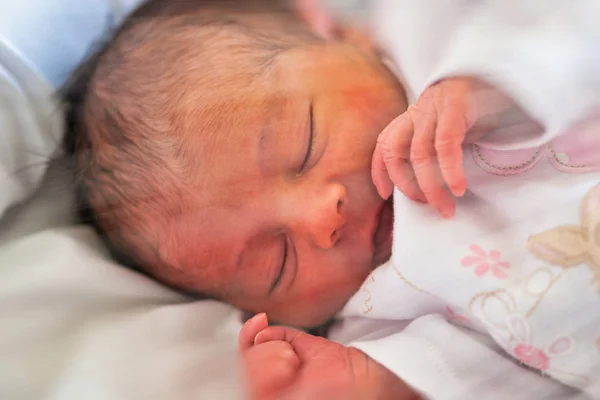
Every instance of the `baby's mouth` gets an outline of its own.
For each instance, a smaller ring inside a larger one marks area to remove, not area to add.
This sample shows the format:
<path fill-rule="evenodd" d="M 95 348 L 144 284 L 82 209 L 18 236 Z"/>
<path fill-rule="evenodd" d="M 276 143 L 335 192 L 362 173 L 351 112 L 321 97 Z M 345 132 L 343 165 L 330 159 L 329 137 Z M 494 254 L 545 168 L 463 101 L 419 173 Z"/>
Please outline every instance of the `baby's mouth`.
<path fill-rule="evenodd" d="M 377 217 L 377 224 L 373 236 L 373 253 L 372 266 L 375 268 L 388 261 L 391 255 L 393 232 L 394 213 L 393 208 L 393 199 L 391 198 L 384 202 Z"/>

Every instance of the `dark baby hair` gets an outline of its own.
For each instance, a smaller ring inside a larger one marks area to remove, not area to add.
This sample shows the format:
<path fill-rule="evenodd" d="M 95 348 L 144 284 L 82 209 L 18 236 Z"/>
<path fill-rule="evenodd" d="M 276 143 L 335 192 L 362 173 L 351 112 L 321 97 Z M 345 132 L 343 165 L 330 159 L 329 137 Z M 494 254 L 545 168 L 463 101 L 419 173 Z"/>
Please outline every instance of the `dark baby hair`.
<path fill-rule="evenodd" d="M 233 71 L 243 65 L 245 71 L 259 75 L 271 67 L 281 52 L 307 42 L 318 40 L 295 16 L 284 1 L 264 0 L 150 0 L 135 11 L 74 73 L 61 92 L 66 110 L 66 133 L 63 147 L 73 160 L 78 212 L 82 221 L 95 227 L 120 263 L 133 267 L 177 289 L 194 292 L 195 288 L 188 287 L 180 280 L 169 279 L 161 248 L 170 218 L 184 212 L 180 204 L 185 201 L 188 166 L 197 153 L 183 145 L 180 137 L 191 127 L 184 124 L 191 119 L 182 109 L 192 96 L 202 104 L 202 85 L 217 85 L 215 72 L 219 67 Z M 226 102 L 217 107 L 199 106 L 193 118 L 201 123 L 193 127 L 200 135 L 210 125 L 212 131 L 218 131 L 219 119 L 230 111 Z M 256 20 L 257 15 L 270 15 L 272 23 Z M 187 77 L 199 77 L 191 88 Z"/>

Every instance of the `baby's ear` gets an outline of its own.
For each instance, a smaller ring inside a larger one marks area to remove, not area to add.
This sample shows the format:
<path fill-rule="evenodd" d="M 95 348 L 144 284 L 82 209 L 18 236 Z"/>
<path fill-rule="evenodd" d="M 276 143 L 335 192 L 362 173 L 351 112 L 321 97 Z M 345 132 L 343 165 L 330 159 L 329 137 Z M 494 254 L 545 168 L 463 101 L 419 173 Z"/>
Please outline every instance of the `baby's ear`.
<path fill-rule="evenodd" d="M 360 23 L 348 21 L 337 15 L 323 4 L 324 0 L 293 0 L 294 8 L 299 16 L 311 29 L 317 35 L 328 40 L 335 40 L 347 43 L 357 47 L 366 52 L 377 55 L 379 52 L 367 28 L 364 23 Z M 363 9 L 363 13 L 368 12 Z"/>
<path fill-rule="evenodd" d="M 588 236 L 586 231 L 579 227 L 575 226 L 563 226 L 538 234 L 531 236 L 528 241 L 527 247 L 530 252 L 539 259 L 554 265 L 564 267 L 571 267 L 582 263 L 588 260 Z"/>
<path fill-rule="evenodd" d="M 323 5 L 321 0 L 291 0 L 298 15 L 311 29 L 314 33 L 323 38 L 327 39 L 331 39 L 335 38 L 337 28 L 333 18 L 327 11 Z"/>

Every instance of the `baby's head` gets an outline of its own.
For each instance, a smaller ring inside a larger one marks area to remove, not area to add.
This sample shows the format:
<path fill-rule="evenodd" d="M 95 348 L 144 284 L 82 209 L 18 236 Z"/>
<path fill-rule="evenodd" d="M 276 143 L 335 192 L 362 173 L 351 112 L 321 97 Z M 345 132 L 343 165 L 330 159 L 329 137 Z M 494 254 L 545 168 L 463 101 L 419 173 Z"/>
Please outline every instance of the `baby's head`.
<path fill-rule="evenodd" d="M 70 106 L 68 139 L 77 161 L 81 198 L 93 214 L 96 224 L 116 251 L 129 256 L 144 272 L 167 284 L 183 290 L 221 299 L 250 312 L 267 312 L 274 320 L 299 326 L 318 325 L 338 311 L 373 269 L 390 256 L 391 205 L 379 198 L 370 178 L 371 158 L 379 132 L 406 107 L 401 88 L 375 55 L 340 40 L 324 40 L 277 1 L 225 1 L 153 0 L 133 14 L 106 47 L 77 73 L 66 93 Z"/>

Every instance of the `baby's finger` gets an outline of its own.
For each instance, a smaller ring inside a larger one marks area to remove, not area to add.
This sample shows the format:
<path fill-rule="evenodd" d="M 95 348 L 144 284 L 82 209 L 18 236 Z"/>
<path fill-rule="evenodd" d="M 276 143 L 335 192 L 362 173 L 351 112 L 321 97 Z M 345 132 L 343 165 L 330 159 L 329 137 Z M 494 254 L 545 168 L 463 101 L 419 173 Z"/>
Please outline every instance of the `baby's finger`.
<path fill-rule="evenodd" d="M 371 174 L 372 180 L 375 186 L 380 197 L 387 200 L 393 191 L 394 186 L 392 181 L 389 175 L 384 161 L 383 156 L 381 149 L 379 145 L 377 145 L 374 152 L 372 161 L 371 170 Z"/>
<path fill-rule="evenodd" d="M 267 328 L 260 331 L 256 336 L 254 342 L 255 345 L 261 345 L 261 344 L 273 341 L 281 341 L 286 342 L 291 344 L 298 339 L 302 335 L 311 336 L 303 332 L 288 328 L 280 326 L 272 326 Z"/>
<path fill-rule="evenodd" d="M 454 107 L 450 107 L 444 109 L 438 123 L 436 132 L 435 147 L 442 176 L 446 184 L 453 194 L 458 197 L 463 196 L 467 188 L 467 184 L 463 167 L 463 145 L 466 135 L 467 127 L 464 113 Z"/>
<path fill-rule="evenodd" d="M 378 141 L 378 145 L 389 177 L 395 186 L 406 196 L 411 199 L 419 201 L 426 201 L 425 197 L 418 185 L 415 178 L 414 172 L 409 161 L 410 152 L 414 133 L 412 120 L 408 111 L 399 117 L 383 131 Z M 391 194 L 390 190 L 386 198 Z"/>
<path fill-rule="evenodd" d="M 396 118 L 382 131 L 378 137 L 377 142 L 372 161 L 371 172 L 372 179 L 377 189 L 378 193 L 382 198 L 387 199 L 392 193 L 394 184 L 391 179 L 386 164 L 385 159 L 393 156 L 395 145 L 396 135 L 399 134 L 398 128 L 405 116 L 401 115 Z M 411 145 L 409 141 L 407 145 Z"/>
<path fill-rule="evenodd" d="M 246 322 L 242 327 L 239 334 L 239 350 L 244 351 L 250 349 L 254 345 L 255 339 L 258 333 L 262 331 L 268 327 L 268 320 L 266 314 L 262 313 L 258 314 Z"/>
<path fill-rule="evenodd" d="M 415 201 L 426 203 L 427 200 L 425 195 L 419 186 L 414 170 L 409 161 L 405 160 L 399 160 L 395 163 L 395 167 L 390 170 L 390 176 L 393 182 L 395 182 L 397 189 L 408 198 Z"/>
<path fill-rule="evenodd" d="M 255 341 L 256 345 L 272 341 L 284 341 L 290 344 L 300 359 L 302 361 L 310 358 L 315 349 L 320 347 L 324 342 L 329 343 L 329 341 L 325 339 L 311 335 L 307 333 L 284 327 L 274 326 L 261 331 L 257 336 Z"/>
<path fill-rule="evenodd" d="M 419 187 L 423 192 L 429 204 L 437 210 L 440 214 L 446 218 L 451 217 L 454 213 L 454 202 L 450 194 L 445 187 L 439 168 L 435 146 L 435 134 L 437 121 L 433 114 L 419 113 L 413 117 L 415 124 L 415 133 L 411 147 L 411 160 L 414 171 Z"/>
<path fill-rule="evenodd" d="M 273 341 L 250 348 L 244 355 L 244 363 L 246 375 L 249 382 L 252 398 L 258 399 L 277 398 L 277 393 L 292 381 L 301 363 L 299 358 L 294 351 L 290 344 L 282 341 Z"/>

